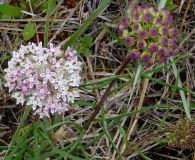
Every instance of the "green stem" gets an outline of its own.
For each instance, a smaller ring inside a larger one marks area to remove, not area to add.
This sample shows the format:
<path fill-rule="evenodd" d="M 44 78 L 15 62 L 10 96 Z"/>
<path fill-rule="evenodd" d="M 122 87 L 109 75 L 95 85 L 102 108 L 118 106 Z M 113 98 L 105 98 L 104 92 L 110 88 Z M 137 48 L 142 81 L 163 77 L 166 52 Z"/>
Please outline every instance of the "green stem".
<path fill-rule="evenodd" d="M 44 35 L 44 47 L 47 47 L 48 43 L 47 45 L 48 41 L 48 34 L 49 28 L 50 16 L 52 5 L 52 1 L 54 0 L 49 0 L 48 3 L 47 13 L 46 18 L 45 28 Z"/>
<path fill-rule="evenodd" d="M 101 113 L 102 117 L 102 123 L 103 129 L 106 135 L 106 136 L 114 149 L 115 149 L 116 152 L 120 158 L 120 159 L 124 160 L 124 159 L 120 152 L 112 140 L 112 139 L 109 134 L 106 123 L 105 118 L 104 108 L 102 105 L 101 109 L 102 115 Z"/>

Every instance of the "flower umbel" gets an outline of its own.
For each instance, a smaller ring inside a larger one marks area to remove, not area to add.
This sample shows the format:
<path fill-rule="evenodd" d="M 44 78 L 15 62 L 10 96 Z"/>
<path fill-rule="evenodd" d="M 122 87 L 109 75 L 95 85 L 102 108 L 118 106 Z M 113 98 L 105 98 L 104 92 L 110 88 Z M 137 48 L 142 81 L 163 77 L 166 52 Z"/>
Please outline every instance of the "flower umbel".
<path fill-rule="evenodd" d="M 129 47 L 130 51 L 134 49 L 138 51 L 139 54 L 140 52 L 140 56 L 136 56 L 135 52 L 128 52 L 132 54 L 130 56 L 134 59 L 141 59 L 144 63 L 146 67 L 149 67 L 153 65 L 153 59 L 141 55 L 146 53 L 149 54 L 149 57 L 153 57 L 154 53 L 159 63 L 166 63 L 173 54 L 174 50 L 177 46 L 176 36 L 178 35 L 178 30 L 175 28 L 171 28 L 170 26 L 172 23 L 172 17 L 169 12 L 168 10 L 164 9 L 164 8 L 159 10 L 156 8 L 149 6 L 143 5 L 139 6 L 135 6 L 132 10 L 130 15 L 126 15 L 125 17 L 121 19 L 121 24 L 119 28 L 120 28 L 118 32 L 119 36 L 120 37 L 124 40 L 127 47 Z M 147 58 L 147 62 L 145 59 Z"/>
<path fill-rule="evenodd" d="M 180 119 L 174 128 L 174 132 L 172 134 L 172 132 L 168 134 L 169 141 L 168 143 L 170 147 L 179 147 L 183 150 L 190 149 L 194 149 L 195 147 L 195 125 L 190 119 L 186 118 L 181 118 L 183 119 Z"/>
<path fill-rule="evenodd" d="M 68 102 L 74 102 L 74 99 L 79 96 L 78 92 L 75 87 L 79 86 L 81 78 L 79 74 L 81 70 L 81 62 L 79 62 L 76 55 L 76 51 L 68 47 L 64 54 L 60 47 L 55 47 L 50 43 L 50 48 L 46 48 L 42 47 L 42 42 L 38 46 L 34 43 L 30 43 L 26 46 L 22 46 L 18 51 L 13 51 L 13 57 L 8 64 L 8 68 L 4 70 L 6 73 L 5 78 L 8 82 L 4 85 L 9 88 L 9 92 L 14 91 L 16 92 L 11 96 L 17 100 L 17 104 L 27 102 L 27 105 L 33 105 L 34 114 L 38 114 L 41 118 L 46 116 L 48 117 L 52 114 L 57 113 L 61 114 L 63 112 L 68 110 Z"/>

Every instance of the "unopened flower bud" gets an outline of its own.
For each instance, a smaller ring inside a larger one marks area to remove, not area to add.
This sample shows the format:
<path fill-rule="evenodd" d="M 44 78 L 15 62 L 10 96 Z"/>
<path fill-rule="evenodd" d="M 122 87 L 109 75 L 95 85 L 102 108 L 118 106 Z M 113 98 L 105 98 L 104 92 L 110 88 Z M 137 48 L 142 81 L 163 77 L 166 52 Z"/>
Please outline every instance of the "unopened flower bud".
<path fill-rule="evenodd" d="M 130 47 L 131 46 L 133 46 L 135 44 L 134 39 L 133 37 L 128 37 L 126 38 L 125 39 L 125 44 Z"/>
<path fill-rule="evenodd" d="M 143 15 L 144 14 L 147 12 L 148 6 L 144 5 L 141 5 L 137 7 L 137 12 Z"/>
<path fill-rule="evenodd" d="M 145 40 L 142 40 L 142 39 L 137 42 L 137 47 L 142 50 L 144 50 L 144 48 L 145 48 L 147 44 L 146 44 Z"/>
<path fill-rule="evenodd" d="M 162 7 L 159 11 L 160 16 L 164 16 L 170 13 L 169 12 L 167 9 L 163 8 Z"/>
<path fill-rule="evenodd" d="M 166 63 L 168 60 L 169 59 L 165 56 L 161 56 L 160 59 L 161 64 L 162 63 Z"/>
<path fill-rule="evenodd" d="M 143 53 L 142 53 L 141 57 L 143 62 L 145 62 L 145 63 L 151 60 L 151 58 L 150 54 L 149 54 L 145 52 Z"/>
<path fill-rule="evenodd" d="M 175 28 L 170 28 L 168 32 L 168 33 L 171 38 L 175 38 L 178 34 L 178 30 Z"/>
<path fill-rule="evenodd" d="M 141 25 L 138 23 L 133 24 L 133 28 L 132 26 L 133 31 L 139 31 L 141 29 Z"/>
<path fill-rule="evenodd" d="M 145 66 L 148 68 L 152 66 L 153 64 L 152 60 L 148 60 L 150 61 L 145 62 Z"/>
<path fill-rule="evenodd" d="M 167 57 L 171 57 L 174 53 L 174 50 L 170 47 L 169 46 L 166 50 L 166 55 Z"/>
<path fill-rule="evenodd" d="M 156 8 L 153 7 L 149 9 L 150 13 L 154 16 L 152 17 L 159 17 L 159 10 Z"/>
<path fill-rule="evenodd" d="M 169 46 L 174 49 L 177 47 L 177 42 L 175 38 L 169 38 L 168 41 L 168 46 Z"/>
<path fill-rule="evenodd" d="M 166 51 L 166 48 L 161 46 L 157 47 L 159 48 L 158 51 L 158 53 L 160 56 L 164 56 Z"/>
<path fill-rule="evenodd" d="M 153 43 L 150 43 L 148 48 L 150 52 L 150 53 L 154 53 L 154 52 L 158 51 L 158 44 L 151 42 Z"/>
<path fill-rule="evenodd" d="M 166 26 L 168 26 L 172 24 L 172 16 L 171 15 L 167 15 L 163 17 L 162 20 L 163 24 Z"/>
<path fill-rule="evenodd" d="M 159 41 L 162 46 L 166 46 L 168 44 L 169 40 L 167 36 L 161 36 L 160 41 Z"/>
<path fill-rule="evenodd" d="M 121 23 L 124 27 L 128 27 L 130 23 L 130 19 L 127 17 L 125 17 L 121 19 Z"/>
<path fill-rule="evenodd" d="M 138 35 L 140 39 L 146 39 L 147 37 L 147 33 L 148 35 L 147 31 L 146 31 L 142 29 L 143 30 L 138 31 Z"/>
<path fill-rule="evenodd" d="M 165 26 L 163 26 L 159 28 L 159 33 L 162 35 L 167 35 L 168 31 L 168 28 Z"/>
<path fill-rule="evenodd" d="M 141 14 L 139 13 L 135 13 L 133 16 L 133 22 L 141 22 Z"/>
<path fill-rule="evenodd" d="M 149 29 L 149 35 L 152 37 L 157 37 L 158 33 L 158 32 L 157 28 L 152 27 L 152 28 Z"/>
<path fill-rule="evenodd" d="M 153 19 L 153 17 L 151 13 L 148 12 L 143 15 L 144 21 L 145 22 L 147 23 L 152 21 Z"/>
<path fill-rule="evenodd" d="M 134 49 L 133 50 L 129 52 L 130 57 L 133 59 L 138 59 L 140 56 L 140 54 L 138 50 Z"/>

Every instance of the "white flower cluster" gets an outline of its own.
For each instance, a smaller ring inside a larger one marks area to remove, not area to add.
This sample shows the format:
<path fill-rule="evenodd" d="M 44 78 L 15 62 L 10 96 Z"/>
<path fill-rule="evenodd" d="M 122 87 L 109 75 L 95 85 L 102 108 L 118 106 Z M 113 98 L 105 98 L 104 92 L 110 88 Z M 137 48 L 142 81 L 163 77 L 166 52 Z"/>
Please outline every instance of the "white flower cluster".
<path fill-rule="evenodd" d="M 9 87 L 9 92 L 15 91 L 12 96 L 17 99 L 17 104 L 27 102 L 27 105 L 33 105 L 34 114 L 38 114 L 41 118 L 46 116 L 48 117 L 56 112 L 61 113 L 68 110 L 67 105 L 68 102 L 74 102 L 75 97 L 79 97 L 79 94 L 75 87 L 79 86 L 81 78 L 79 74 L 81 70 L 81 62 L 79 62 L 76 55 L 76 51 L 68 47 L 65 53 L 58 47 L 54 47 L 51 43 L 49 48 L 42 47 L 42 42 L 37 45 L 33 43 L 29 43 L 27 46 L 23 46 L 17 51 L 13 51 L 13 57 L 8 63 L 8 67 L 9 68 L 5 69 L 6 74 L 5 79 L 7 80 L 6 87 Z"/>

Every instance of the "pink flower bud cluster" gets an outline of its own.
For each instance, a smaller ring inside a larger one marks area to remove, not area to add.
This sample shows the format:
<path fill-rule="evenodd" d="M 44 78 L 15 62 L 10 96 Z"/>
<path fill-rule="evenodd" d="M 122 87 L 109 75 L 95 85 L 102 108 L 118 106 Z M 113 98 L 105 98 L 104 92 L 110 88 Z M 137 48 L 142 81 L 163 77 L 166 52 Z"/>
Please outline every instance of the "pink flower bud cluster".
<path fill-rule="evenodd" d="M 169 146 L 174 147 L 180 147 L 182 150 L 191 149 L 195 147 L 195 124 L 193 124 L 193 122 L 187 118 L 183 118 L 185 119 L 180 119 L 176 125 L 173 133 L 170 133 L 169 138 L 170 138 L 169 143 L 168 141 Z"/>
<path fill-rule="evenodd" d="M 70 47 L 64 52 L 58 47 L 54 47 L 51 43 L 49 48 L 44 48 L 40 42 L 38 46 L 33 43 L 29 43 L 27 46 L 23 46 L 17 51 L 13 51 L 13 57 L 8 63 L 8 68 L 4 70 L 6 73 L 5 78 L 7 82 L 5 86 L 9 88 L 9 92 L 14 91 L 12 97 L 17 100 L 17 104 L 26 102 L 27 105 L 32 105 L 33 110 L 35 115 L 40 115 L 41 118 L 46 116 L 48 117 L 52 114 L 57 113 L 61 114 L 63 112 L 68 110 L 67 106 L 69 102 L 74 102 L 75 97 L 79 97 L 79 94 L 75 87 L 79 86 L 81 78 L 79 74 L 81 70 L 81 62 L 79 62 L 76 55 L 76 51 L 71 49 Z"/>
<path fill-rule="evenodd" d="M 155 52 L 157 59 L 160 63 L 166 63 L 173 54 L 174 50 L 177 46 L 176 36 L 178 35 L 178 30 L 175 28 L 169 28 L 172 23 L 172 17 L 167 9 L 163 9 L 159 10 L 150 6 L 142 5 L 141 6 L 137 6 L 132 9 L 131 15 L 128 15 L 122 18 L 120 23 L 118 34 L 124 41 L 127 47 L 129 47 L 130 51 L 129 53 L 132 59 L 141 59 L 144 63 L 147 68 L 153 65 L 152 57 Z"/>

